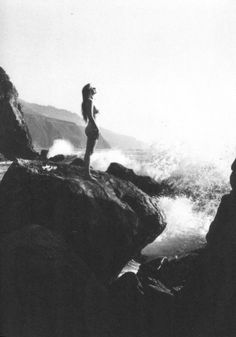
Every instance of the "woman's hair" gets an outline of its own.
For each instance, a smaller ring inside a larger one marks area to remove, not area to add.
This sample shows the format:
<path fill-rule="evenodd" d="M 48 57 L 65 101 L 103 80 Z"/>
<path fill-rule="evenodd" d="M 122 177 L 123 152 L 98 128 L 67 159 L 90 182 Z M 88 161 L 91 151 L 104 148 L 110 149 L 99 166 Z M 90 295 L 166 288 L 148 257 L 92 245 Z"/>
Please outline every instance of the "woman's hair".
<path fill-rule="evenodd" d="M 82 90 L 82 95 L 83 99 L 81 107 L 82 113 L 83 118 L 86 123 L 88 118 L 88 117 L 85 111 L 85 110 L 84 106 L 85 102 L 89 97 L 91 86 L 91 84 L 89 83 L 85 85 Z"/>

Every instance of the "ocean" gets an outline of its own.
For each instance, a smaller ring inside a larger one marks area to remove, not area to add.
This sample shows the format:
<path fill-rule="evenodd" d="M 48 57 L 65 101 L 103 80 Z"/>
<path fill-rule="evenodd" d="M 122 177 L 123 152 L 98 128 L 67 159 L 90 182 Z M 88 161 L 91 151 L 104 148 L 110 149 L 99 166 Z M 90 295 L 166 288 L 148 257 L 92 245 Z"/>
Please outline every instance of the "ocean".
<path fill-rule="evenodd" d="M 174 193 L 157 198 L 160 207 L 166 216 L 167 226 L 163 233 L 152 243 L 143 249 L 142 254 L 149 259 L 165 256 L 169 257 L 180 256 L 192 250 L 200 248 L 206 244 L 205 236 L 215 215 L 222 196 L 230 191 L 229 176 L 231 171 L 230 167 L 234 159 L 235 152 L 233 148 L 229 151 L 212 155 L 205 156 L 194 153 L 190 153 L 181 148 L 177 149 L 155 146 L 145 150 L 127 151 L 114 150 L 96 151 L 92 159 L 92 164 L 95 169 L 106 170 L 110 163 L 114 161 L 118 162 L 134 170 L 136 174 L 148 175 L 160 182 L 164 180 L 173 188 Z"/>

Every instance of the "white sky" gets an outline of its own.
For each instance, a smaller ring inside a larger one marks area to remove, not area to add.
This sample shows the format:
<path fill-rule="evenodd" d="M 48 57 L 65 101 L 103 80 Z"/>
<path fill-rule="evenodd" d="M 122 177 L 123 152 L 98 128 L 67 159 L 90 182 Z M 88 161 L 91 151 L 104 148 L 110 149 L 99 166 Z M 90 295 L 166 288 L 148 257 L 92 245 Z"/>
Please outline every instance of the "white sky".
<path fill-rule="evenodd" d="M 213 147 L 229 142 L 236 144 L 236 41 L 236 0 L 66 0 L 0 0 L 0 41 L 1 45 L 0 54 L 1 63 L 15 84 L 21 98 L 35 103 L 48 104 L 80 113 L 81 87 L 91 81 L 97 88 L 96 104 L 100 111 L 99 124 L 112 130 L 131 135 L 145 141 L 157 141 L 161 138 L 176 141 L 186 141 L 193 146 L 200 146 L 211 151 Z"/>

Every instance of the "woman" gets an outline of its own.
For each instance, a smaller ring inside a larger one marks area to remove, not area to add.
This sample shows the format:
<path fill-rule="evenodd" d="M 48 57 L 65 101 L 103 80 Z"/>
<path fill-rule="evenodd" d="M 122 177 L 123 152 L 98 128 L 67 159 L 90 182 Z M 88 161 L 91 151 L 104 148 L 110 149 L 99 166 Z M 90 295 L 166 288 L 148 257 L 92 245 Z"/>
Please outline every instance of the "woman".
<path fill-rule="evenodd" d="M 99 136 L 99 130 L 96 124 L 95 120 L 95 116 L 98 112 L 98 111 L 93 104 L 93 97 L 96 93 L 96 89 L 89 84 L 88 84 L 83 87 L 82 92 L 83 99 L 82 106 L 82 112 L 83 118 L 87 124 L 86 128 L 85 129 L 85 133 L 87 137 L 87 141 L 86 150 L 84 158 L 85 167 L 86 171 L 86 176 L 91 179 L 92 177 L 90 171 L 90 157 L 92 154 L 94 150 L 96 143 L 97 140 Z"/>

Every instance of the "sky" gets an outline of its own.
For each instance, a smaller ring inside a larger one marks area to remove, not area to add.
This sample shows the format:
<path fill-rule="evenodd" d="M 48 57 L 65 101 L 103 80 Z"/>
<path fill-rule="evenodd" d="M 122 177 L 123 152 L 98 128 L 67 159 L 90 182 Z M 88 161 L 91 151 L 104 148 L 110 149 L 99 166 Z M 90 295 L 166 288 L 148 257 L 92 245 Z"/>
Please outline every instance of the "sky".
<path fill-rule="evenodd" d="M 236 0 L 76 0 L 0 0 L 0 42 L 1 46 L 0 55 L 1 64 L 10 76 L 16 87 L 21 98 L 31 102 L 64 108 L 80 114 L 81 88 L 90 81 L 97 89 L 95 104 L 100 111 L 99 125 L 120 133 L 131 135 L 148 143 L 164 141 L 173 142 L 185 142 L 191 146 L 210 152 L 219 147 L 236 144 L 235 126 L 236 122 Z"/>

